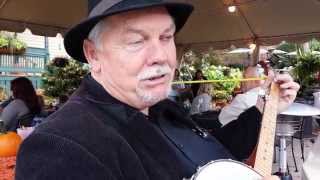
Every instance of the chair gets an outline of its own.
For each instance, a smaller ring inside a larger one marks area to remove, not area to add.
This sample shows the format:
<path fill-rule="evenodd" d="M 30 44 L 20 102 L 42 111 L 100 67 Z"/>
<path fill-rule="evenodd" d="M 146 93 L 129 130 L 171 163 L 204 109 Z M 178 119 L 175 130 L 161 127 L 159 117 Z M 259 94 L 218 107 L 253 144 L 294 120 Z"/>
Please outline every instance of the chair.
<path fill-rule="evenodd" d="M 304 140 L 308 139 L 311 140 L 317 137 L 315 136 L 317 135 L 313 135 L 312 132 L 312 127 L 308 127 L 308 126 L 312 126 L 312 117 L 300 117 L 301 124 L 300 129 L 296 132 L 292 138 L 292 140 L 294 139 L 298 139 L 300 142 L 301 153 L 301 157 L 303 161 L 305 160 L 304 151 Z M 311 132 L 306 132 L 306 129 L 310 129 Z"/>

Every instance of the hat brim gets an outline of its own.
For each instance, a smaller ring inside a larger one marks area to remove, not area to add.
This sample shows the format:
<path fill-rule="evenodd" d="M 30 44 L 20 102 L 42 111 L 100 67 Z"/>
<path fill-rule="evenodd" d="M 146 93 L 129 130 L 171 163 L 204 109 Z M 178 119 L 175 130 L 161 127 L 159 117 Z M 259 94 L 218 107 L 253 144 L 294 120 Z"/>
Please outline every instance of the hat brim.
<path fill-rule="evenodd" d="M 117 8 L 119 9 L 104 12 L 102 15 L 97 16 L 86 19 L 80 23 L 73 27 L 67 32 L 65 36 L 64 41 L 65 48 L 67 52 L 72 58 L 81 62 L 87 63 L 87 61 L 83 51 L 83 44 L 84 40 L 88 37 L 88 35 L 93 27 L 102 19 L 108 16 L 124 12 L 150 7 L 161 6 L 165 6 L 168 10 L 169 13 L 174 19 L 176 27 L 176 33 L 180 30 L 186 22 L 193 10 L 193 6 L 189 4 L 183 3 L 157 2 L 159 3 L 148 3 L 141 5 L 129 6 L 131 7 Z"/>

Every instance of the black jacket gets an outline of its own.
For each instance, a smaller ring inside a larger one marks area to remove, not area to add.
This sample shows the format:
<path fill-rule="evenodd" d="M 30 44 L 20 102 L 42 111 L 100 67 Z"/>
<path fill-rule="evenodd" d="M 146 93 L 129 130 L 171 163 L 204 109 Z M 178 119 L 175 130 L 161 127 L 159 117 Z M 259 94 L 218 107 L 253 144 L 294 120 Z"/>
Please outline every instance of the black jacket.
<path fill-rule="evenodd" d="M 213 137 L 204 133 L 187 117 L 185 112 L 172 102 L 168 100 L 159 103 L 150 109 L 150 115 L 146 116 L 137 110 L 113 98 L 90 76 L 87 76 L 80 87 L 60 110 L 52 115 L 42 124 L 23 142 L 18 153 L 16 171 L 16 179 L 38 180 L 61 180 L 66 179 L 89 180 L 115 179 L 127 180 L 131 179 L 142 180 L 174 180 L 189 177 L 195 172 L 197 167 L 215 159 L 234 157 Z M 257 138 L 247 138 L 253 134 L 257 136 L 257 130 L 250 131 L 253 133 L 243 133 L 248 130 L 239 130 L 239 132 L 232 130 L 231 143 L 225 142 L 229 148 L 236 149 L 240 139 L 245 144 L 251 141 L 251 147 L 246 146 L 243 151 L 248 153 L 253 147 Z M 246 117 L 257 119 L 260 114 L 255 108 L 244 113 Z M 216 136 L 221 139 L 231 130 L 226 129 L 226 131 L 216 132 Z M 260 122 L 259 118 L 251 123 L 259 127 Z M 236 137 L 236 145 L 232 138 Z M 250 139 L 246 142 L 245 138 Z"/>

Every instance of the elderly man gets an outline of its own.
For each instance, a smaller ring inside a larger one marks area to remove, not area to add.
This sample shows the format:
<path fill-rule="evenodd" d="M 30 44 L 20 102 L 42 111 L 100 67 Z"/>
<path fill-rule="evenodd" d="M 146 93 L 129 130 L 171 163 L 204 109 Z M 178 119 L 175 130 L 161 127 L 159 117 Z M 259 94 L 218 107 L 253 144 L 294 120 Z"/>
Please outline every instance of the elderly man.
<path fill-rule="evenodd" d="M 241 83 L 241 89 L 243 93 L 241 94 L 236 95 L 235 97 L 230 104 L 224 107 L 221 111 L 219 115 L 219 120 L 223 126 L 224 125 L 225 125 L 232 121 L 237 119 L 240 114 L 249 108 L 255 105 L 257 101 L 259 92 L 260 91 L 262 90 L 263 80 L 259 80 L 261 81 L 246 81 Z M 257 78 L 261 76 L 261 72 L 260 74 L 259 70 L 262 69 L 256 66 L 250 66 L 245 69 L 243 76 L 245 78 Z"/>
<path fill-rule="evenodd" d="M 98 180 L 102 179 L 175 180 L 189 177 L 195 172 L 197 167 L 215 159 L 226 158 L 237 159 L 214 138 L 204 132 L 173 102 L 165 99 L 170 89 L 170 85 L 176 66 L 176 51 L 174 41 L 174 35 L 183 25 L 192 11 L 192 6 L 182 3 L 175 3 L 159 0 L 93 0 L 89 2 L 90 11 L 89 18 L 74 27 L 66 34 L 65 41 L 66 50 L 74 58 L 90 64 L 91 74 L 86 77 L 79 88 L 62 108 L 53 114 L 28 137 L 22 144 L 18 154 L 16 170 L 16 179 L 39 179 L 43 180 L 56 179 L 87 179 Z M 282 83 L 282 93 L 281 106 L 287 106 L 295 97 L 298 86 L 289 76 L 277 77 Z M 261 104 L 247 111 L 247 117 L 255 118 L 258 125 L 261 117 Z"/>

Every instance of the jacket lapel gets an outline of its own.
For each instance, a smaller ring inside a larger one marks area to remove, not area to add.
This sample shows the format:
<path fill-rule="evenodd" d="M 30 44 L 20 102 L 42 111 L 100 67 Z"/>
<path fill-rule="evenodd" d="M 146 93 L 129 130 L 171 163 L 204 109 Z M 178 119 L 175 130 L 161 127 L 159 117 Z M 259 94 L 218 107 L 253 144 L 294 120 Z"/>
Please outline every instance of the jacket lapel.
<path fill-rule="evenodd" d="M 156 161 L 156 162 L 160 164 L 165 168 L 168 173 L 172 175 L 176 175 L 181 178 L 184 170 L 182 165 L 180 159 L 178 159 L 174 150 L 174 146 L 161 131 L 161 129 L 155 123 L 150 121 L 153 121 L 143 114 L 139 112 L 131 115 L 128 119 L 128 123 L 127 125 L 131 135 L 139 141 L 147 150 Z"/>

